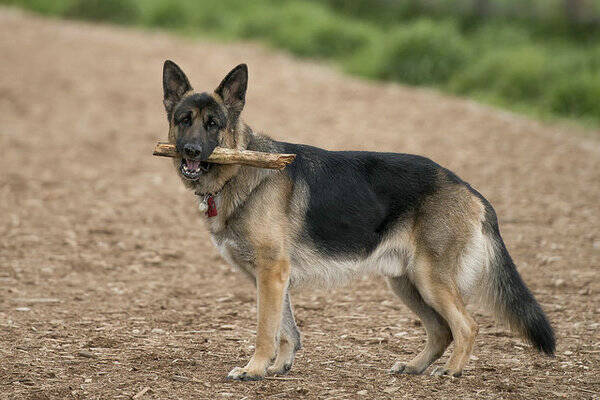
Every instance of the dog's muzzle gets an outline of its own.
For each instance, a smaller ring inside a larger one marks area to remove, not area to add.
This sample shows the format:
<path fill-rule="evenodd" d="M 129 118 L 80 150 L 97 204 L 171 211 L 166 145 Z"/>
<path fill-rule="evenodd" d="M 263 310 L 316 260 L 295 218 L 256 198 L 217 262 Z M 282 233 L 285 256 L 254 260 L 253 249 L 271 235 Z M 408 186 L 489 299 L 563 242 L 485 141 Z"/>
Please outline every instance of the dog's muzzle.
<path fill-rule="evenodd" d="M 180 168 L 181 173 L 186 179 L 191 180 L 195 180 L 199 179 L 202 174 L 207 173 L 210 169 L 212 164 L 207 162 L 185 158 L 182 158 Z"/>

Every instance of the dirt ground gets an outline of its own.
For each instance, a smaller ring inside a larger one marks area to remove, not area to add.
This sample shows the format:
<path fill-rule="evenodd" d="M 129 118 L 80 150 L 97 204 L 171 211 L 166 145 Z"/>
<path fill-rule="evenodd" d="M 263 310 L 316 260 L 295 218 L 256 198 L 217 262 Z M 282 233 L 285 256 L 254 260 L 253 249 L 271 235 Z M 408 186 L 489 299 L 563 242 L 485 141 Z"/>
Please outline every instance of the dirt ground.
<path fill-rule="evenodd" d="M 250 399 L 459 398 L 463 399 L 600 398 L 600 134 L 570 127 L 546 125 L 470 102 L 400 85 L 367 83 L 342 75 L 328 66 L 298 60 L 255 44 L 236 44 L 175 38 L 165 34 L 44 19 L 0 8 L 0 399 L 104 399 L 113 398 Z M 539 355 L 482 311 L 474 314 L 481 327 L 473 356 L 462 378 L 388 375 L 387 370 L 398 359 L 410 359 L 424 346 L 424 329 L 379 279 L 371 278 L 334 290 L 310 289 L 293 296 L 304 345 L 289 376 L 247 383 L 225 381 L 228 370 L 243 365 L 251 354 L 255 324 L 254 287 L 224 263 L 212 245 L 196 209 L 195 197 L 183 189 L 168 160 L 150 156 L 155 141 L 166 137 L 166 121 L 162 107 L 161 68 L 165 58 L 173 59 L 187 71 L 196 89 L 213 89 L 230 68 L 240 62 L 249 63 L 250 79 L 245 120 L 277 138 L 335 149 L 369 149 L 424 154 L 453 170 L 484 194 L 496 208 L 505 240 L 525 280 L 543 306 L 557 331 L 558 349 L 555 359 Z"/>

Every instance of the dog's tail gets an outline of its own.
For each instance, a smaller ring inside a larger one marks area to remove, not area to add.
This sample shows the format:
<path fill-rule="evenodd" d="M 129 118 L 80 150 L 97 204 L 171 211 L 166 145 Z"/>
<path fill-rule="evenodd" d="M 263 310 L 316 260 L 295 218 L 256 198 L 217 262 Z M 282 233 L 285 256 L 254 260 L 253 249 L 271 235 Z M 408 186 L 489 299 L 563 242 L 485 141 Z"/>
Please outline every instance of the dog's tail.
<path fill-rule="evenodd" d="M 531 292 L 524 283 L 500 235 L 495 213 L 489 204 L 484 225 L 484 229 L 491 241 L 491 251 L 486 299 L 488 304 L 492 306 L 497 317 L 503 322 L 508 324 L 511 329 L 526 339 L 538 350 L 552 356 L 555 351 L 555 338 L 553 330 L 545 314 Z"/>

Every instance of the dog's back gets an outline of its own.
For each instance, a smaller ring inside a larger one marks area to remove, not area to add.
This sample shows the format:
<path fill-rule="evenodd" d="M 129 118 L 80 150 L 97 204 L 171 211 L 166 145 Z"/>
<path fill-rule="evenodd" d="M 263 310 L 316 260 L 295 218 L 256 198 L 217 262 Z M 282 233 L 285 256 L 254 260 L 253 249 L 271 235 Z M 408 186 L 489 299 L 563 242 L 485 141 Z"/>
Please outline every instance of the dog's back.
<path fill-rule="evenodd" d="M 501 238 L 495 213 L 491 205 L 476 191 L 450 171 L 424 157 L 406 154 L 363 152 L 334 152 L 303 145 L 277 143 L 277 149 L 297 154 L 296 161 L 285 171 L 298 188 L 292 201 L 305 207 L 303 223 L 291 242 L 291 285 L 307 281 L 324 284 L 335 284 L 363 273 L 375 273 L 388 277 L 392 288 L 398 288 L 398 281 L 405 281 L 417 290 L 407 303 L 425 303 L 427 311 L 420 310 L 421 314 L 441 315 L 447 323 L 432 323 L 434 329 L 450 335 L 449 328 L 463 333 L 464 353 L 441 371 L 459 375 L 477 331 L 476 324 L 463 307 L 469 298 L 478 300 L 495 310 L 497 317 L 508 324 L 540 350 L 552 355 L 555 346 L 552 330 L 543 312 L 521 279 Z M 448 338 L 431 345 L 438 354 Z M 414 371 L 420 370 L 434 358 L 432 353 Z"/>

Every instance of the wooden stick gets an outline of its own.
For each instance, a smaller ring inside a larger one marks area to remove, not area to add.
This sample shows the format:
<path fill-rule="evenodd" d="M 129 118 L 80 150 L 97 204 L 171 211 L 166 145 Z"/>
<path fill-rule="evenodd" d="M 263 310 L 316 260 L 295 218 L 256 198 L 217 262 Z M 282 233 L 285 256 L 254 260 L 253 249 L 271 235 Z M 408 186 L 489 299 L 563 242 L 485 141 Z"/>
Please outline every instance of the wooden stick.
<path fill-rule="evenodd" d="M 237 164 L 270 169 L 282 169 L 296 158 L 296 154 L 288 154 L 268 153 L 246 150 L 238 150 L 219 147 L 216 147 L 210 156 L 208 157 L 207 162 L 221 164 Z M 162 142 L 158 142 L 154 150 L 153 155 L 167 157 L 177 157 L 178 155 L 174 144 Z"/>

